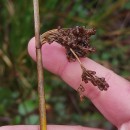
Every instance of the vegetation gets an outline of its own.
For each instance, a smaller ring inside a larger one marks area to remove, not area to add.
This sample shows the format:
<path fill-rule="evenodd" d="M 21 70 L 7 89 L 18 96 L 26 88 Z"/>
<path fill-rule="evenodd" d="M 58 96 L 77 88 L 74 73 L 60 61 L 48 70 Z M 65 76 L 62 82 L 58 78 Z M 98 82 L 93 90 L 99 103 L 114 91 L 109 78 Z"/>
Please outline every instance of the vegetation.
<path fill-rule="evenodd" d="M 0 11 L 1 9 L 0 18 L 0 84 L 0 125 L 17 124 L 38 124 L 38 108 L 37 85 L 37 81 L 36 64 L 29 56 L 27 52 L 27 43 L 34 35 L 33 8 L 32 1 L 30 0 L 23 1 L 9 0 L 0 0 Z M 130 79 L 130 62 L 129 58 L 130 52 L 129 53 L 130 47 L 130 2 L 127 0 L 105 0 L 107 1 L 99 0 L 65 0 L 67 1 L 59 0 L 50 0 L 44 1 L 40 0 L 41 29 L 41 33 L 59 26 L 64 27 L 73 27 L 78 25 L 90 27 L 95 27 L 97 31 L 95 36 L 93 36 L 91 42 L 96 49 L 97 47 L 97 52 L 89 57 L 101 64 L 114 71 L 125 78 Z M 114 129 L 114 127 L 104 119 L 104 118 L 93 105 L 89 100 L 85 100 L 84 102 L 80 102 L 79 97 L 76 92 L 69 87 L 59 79 L 59 78 L 47 71 L 45 71 L 45 82 L 47 106 L 47 117 L 48 123 L 59 124 L 77 124 L 90 126 L 95 127 L 102 127 L 110 129 Z"/>

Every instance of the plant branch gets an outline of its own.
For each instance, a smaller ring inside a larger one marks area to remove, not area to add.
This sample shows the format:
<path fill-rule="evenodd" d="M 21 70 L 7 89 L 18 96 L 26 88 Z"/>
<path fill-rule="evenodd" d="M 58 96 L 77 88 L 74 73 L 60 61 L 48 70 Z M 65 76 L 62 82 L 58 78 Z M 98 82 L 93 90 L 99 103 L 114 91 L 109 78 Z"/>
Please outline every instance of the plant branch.
<path fill-rule="evenodd" d="M 73 54 L 79 63 L 81 67 L 82 66 L 83 66 L 80 60 L 76 54 L 71 47 L 70 50 Z"/>
<path fill-rule="evenodd" d="M 81 67 L 82 71 L 82 75 L 81 78 L 82 76 L 82 81 L 85 81 L 83 82 L 88 83 L 89 80 L 94 86 L 98 86 L 98 87 L 101 91 L 105 90 L 106 91 L 107 90 L 109 86 L 107 82 L 106 83 L 105 78 L 101 77 L 100 79 L 99 77 L 95 75 L 97 73 L 94 71 L 92 71 L 85 68 L 83 64 L 82 64 L 80 60 L 76 54 L 73 50 L 71 47 L 70 50 L 78 61 Z M 83 94 L 82 96 L 80 93 L 80 99 L 82 99 Z M 81 86 L 82 88 L 82 85 Z"/>
<path fill-rule="evenodd" d="M 39 12 L 39 1 L 37 0 L 33 0 L 34 10 L 34 15 L 35 31 L 35 42 L 36 52 L 37 64 L 38 80 L 38 90 L 39 100 L 39 104 L 40 120 L 40 130 L 47 130 L 46 121 L 46 114 L 45 99 L 44 89 L 43 76 L 42 60 L 41 46 L 40 37 L 39 31 L 40 33 L 40 27 Z"/>

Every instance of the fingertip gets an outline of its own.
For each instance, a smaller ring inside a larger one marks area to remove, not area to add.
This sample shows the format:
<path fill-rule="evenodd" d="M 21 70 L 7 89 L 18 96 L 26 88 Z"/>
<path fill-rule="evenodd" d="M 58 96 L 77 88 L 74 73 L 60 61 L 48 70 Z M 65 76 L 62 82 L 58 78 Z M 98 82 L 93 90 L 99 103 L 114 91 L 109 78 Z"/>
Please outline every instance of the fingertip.
<path fill-rule="evenodd" d="M 36 55 L 35 42 L 35 37 L 34 37 L 29 41 L 27 49 L 29 54 L 33 60 L 36 60 Z"/>
<path fill-rule="evenodd" d="M 43 45 L 42 45 L 41 49 L 42 53 L 42 57 L 43 67 L 48 70 L 51 71 L 51 72 L 59 75 L 62 71 L 67 62 L 68 62 L 66 57 L 65 54 L 65 50 L 61 45 L 56 43 L 57 42 L 53 42 L 51 45 L 47 43 L 46 43 Z M 36 60 L 36 54 L 35 41 L 35 37 L 34 37 L 29 41 L 28 46 L 28 52 L 31 57 L 35 62 Z"/>

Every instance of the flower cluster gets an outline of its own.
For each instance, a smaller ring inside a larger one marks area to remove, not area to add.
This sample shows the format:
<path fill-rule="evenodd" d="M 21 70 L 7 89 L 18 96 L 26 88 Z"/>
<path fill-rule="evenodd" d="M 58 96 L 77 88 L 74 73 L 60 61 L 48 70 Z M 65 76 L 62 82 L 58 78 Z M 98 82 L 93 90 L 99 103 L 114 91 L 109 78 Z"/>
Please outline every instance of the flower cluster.
<path fill-rule="evenodd" d="M 70 50 L 70 48 L 73 49 L 73 50 L 78 57 L 82 57 L 82 58 L 87 56 L 88 53 L 96 51 L 95 50 L 94 48 L 90 46 L 89 41 L 90 43 L 90 36 L 95 34 L 96 30 L 94 29 L 86 29 L 85 27 L 81 27 L 77 26 L 73 28 L 58 28 L 56 32 L 51 33 L 46 37 L 45 38 L 46 41 L 51 44 L 54 41 L 60 44 L 65 47 L 66 50 L 66 54 L 69 61 L 75 61 L 76 59 L 75 57 Z"/>
<path fill-rule="evenodd" d="M 82 76 L 82 81 L 85 81 L 83 82 L 88 83 L 89 80 L 93 85 L 98 87 L 101 91 L 105 90 L 106 91 L 107 90 L 109 86 L 107 82 L 106 83 L 105 78 L 102 77 L 100 78 L 95 75 L 97 73 L 94 71 L 88 70 L 83 66 L 81 66 L 83 72 L 81 78 Z"/>
<path fill-rule="evenodd" d="M 79 58 L 83 58 L 87 56 L 87 54 L 95 51 L 95 49 L 89 45 L 91 35 L 93 35 L 97 32 L 96 31 L 95 29 L 86 29 L 85 27 L 81 27 L 77 26 L 73 28 L 60 28 L 48 31 L 41 35 L 41 41 L 43 45 L 46 41 L 47 42 L 50 44 L 54 41 L 60 44 L 65 47 L 66 51 L 66 54 L 69 61 L 73 61 L 78 60 L 78 61 L 80 64 L 82 70 L 82 74 L 81 77 L 83 82 L 88 83 L 90 81 L 93 85 L 98 87 L 101 91 L 105 90 L 105 91 L 107 90 L 109 86 L 108 84 L 103 77 L 101 78 L 97 76 L 95 71 L 87 70 L 80 61 Z M 83 97 L 81 89 L 84 86 L 80 86 L 80 89 L 76 90 L 78 91 L 80 90 L 79 94 L 80 92 L 81 97 Z"/>

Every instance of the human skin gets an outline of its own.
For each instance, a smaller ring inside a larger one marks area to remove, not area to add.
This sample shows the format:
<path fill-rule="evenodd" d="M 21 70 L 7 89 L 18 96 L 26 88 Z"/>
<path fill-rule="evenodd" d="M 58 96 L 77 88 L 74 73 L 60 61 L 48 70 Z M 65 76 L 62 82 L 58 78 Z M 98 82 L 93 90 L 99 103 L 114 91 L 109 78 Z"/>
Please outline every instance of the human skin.
<path fill-rule="evenodd" d="M 85 92 L 82 94 L 91 100 L 92 102 L 97 108 L 104 116 L 109 121 L 114 125 L 120 130 L 130 130 L 130 82 L 114 73 L 114 72 L 104 67 L 88 58 L 83 58 L 81 60 L 85 67 L 90 70 L 96 71 L 96 75 L 99 77 L 105 77 L 106 80 L 110 87 L 109 87 L 107 91 L 100 91 L 97 87 L 92 85 L 91 83 L 85 84 L 82 83 L 85 88 Z M 62 46 L 55 42 L 50 45 L 47 43 L 42 46 L 42 55 L 43 67 L 53 73 L 61 77 L 62 81 L 63 80 L 74 89 L 77 90 L 79 86 L 82 81 L 81 76 L 82 71 L 80 67 L 78 62 L 68 62 L 68 61 L 65 54 L 65 50 Z M 58 130 L 62 128 L 64 130 L 100 130 L 98 129 L 94 129 L 78 126 L 48 126 L 48 130 Z M 15 130 L 15 128 L 20 130 L 20 128 L 23 130 L 27 130 L 31 128 L 31 130 L 38 130 L 38 126 L 5 126 L 6 127 L 1 127 L 0 130 Z M 28 45 L 28 51 L 32 59 L 36 61 L 36 59 L 35 38 L 31 39 Z"/>

